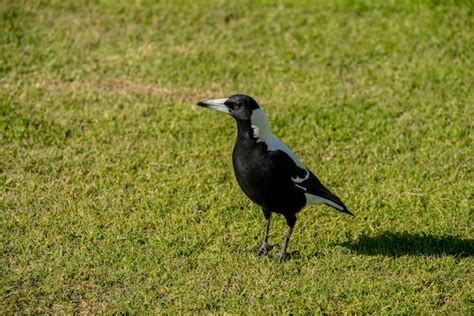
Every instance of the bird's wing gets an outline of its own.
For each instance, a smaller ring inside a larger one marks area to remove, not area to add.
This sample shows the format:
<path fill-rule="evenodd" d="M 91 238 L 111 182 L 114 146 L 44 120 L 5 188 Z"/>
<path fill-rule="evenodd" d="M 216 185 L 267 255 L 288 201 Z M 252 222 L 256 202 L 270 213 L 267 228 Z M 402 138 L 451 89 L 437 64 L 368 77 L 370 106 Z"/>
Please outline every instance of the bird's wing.
<path fill-rule="evenodd" d="M 288 155 L 285 151 L 279 150 L 274 150 L 269 153 L 274 161 L 285 177 L 289 178 L 296 188 L 303 191 L 310 203 L 323 203 L 340 211 L 353 215 L 347 208 L 343 202 L 335 195 L 326 188 L 313 173 L 303 166 L 302 166 L 300 162 L 295 162 L 292 156 Z"/>

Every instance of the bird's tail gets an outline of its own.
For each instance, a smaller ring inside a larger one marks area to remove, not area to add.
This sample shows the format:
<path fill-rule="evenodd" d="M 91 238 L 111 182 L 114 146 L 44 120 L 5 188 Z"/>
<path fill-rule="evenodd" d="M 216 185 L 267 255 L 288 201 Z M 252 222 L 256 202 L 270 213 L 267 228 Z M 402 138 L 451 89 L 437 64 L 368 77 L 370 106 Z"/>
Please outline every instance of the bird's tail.
<path fill-rule="evenodd" d="M 334 194 L 322 184 L 319 180 L 314 174 L 310 173 L 310 179 L 308 180 L 310 185 L 308 187 L 307 193 L 309 193 L 309 202 L 318 204 L 322 203 L 332 207 L 344 213 L 354 216 L 354 214 L 350 212 L 343 202 Z"/>
<path fill-rule="evenodd" d="M 340 199 L 339 197 L 338 197 L 323 186 L 321 186 L 318 191 L 317 194 L 322 200 L 323 203 L 336 209 L 344 213 L 354 216 L 355 215 L 351 212 L 349 210 L 345 205 Z"/>
<path fill-rule="evenodd" d="M 342 212 L 350 215 L 354 217 L 355 215 L 345 206 L 343 202 L 339 200 L 339 203 L 337 203 L 337 207 L 333 207 Z M 329 205 L 328 203 L 327 205 Z M 332 206 L 331 204 L 330 206 Z"/>

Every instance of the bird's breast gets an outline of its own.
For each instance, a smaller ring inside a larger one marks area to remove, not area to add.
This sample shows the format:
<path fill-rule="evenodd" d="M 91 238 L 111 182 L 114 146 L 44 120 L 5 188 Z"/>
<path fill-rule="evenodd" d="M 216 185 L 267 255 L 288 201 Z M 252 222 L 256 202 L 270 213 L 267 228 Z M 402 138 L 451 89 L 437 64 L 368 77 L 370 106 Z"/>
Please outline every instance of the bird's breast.
<path fill-rule="evenodd" d="M 260 147 L 264 146 L 257 144 L 251 148 L 247 148 L 238 143 L 237 142 L 233 152 L 233 165 L 235 174 L 238 182 L 243 191 L 255 202 L 259 204 L 261 198 L 259 198 L 263 193 L 260 184 L 271 181 L 271 162 L 266 157 L 265 153 L 266 149 Z"/>

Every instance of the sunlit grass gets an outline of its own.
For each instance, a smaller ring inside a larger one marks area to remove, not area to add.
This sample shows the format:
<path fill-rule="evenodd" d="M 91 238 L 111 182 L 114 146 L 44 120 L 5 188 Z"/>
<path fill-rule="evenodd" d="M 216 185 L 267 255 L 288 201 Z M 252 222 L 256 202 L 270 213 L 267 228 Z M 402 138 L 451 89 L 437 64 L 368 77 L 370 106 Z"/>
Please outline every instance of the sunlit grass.
<path fill-rule="evenodd" d="M 435 1 L 376 2 L 330 1 L 319 3 L 190 2 L 185 5 L 171 2 L 56 2 L 39 4 L 29 1 L 0 2 L 1 46 L 0 87 L 0 310 L 8 313 L 145 312 L 315 313 L 358 312 L 397 313 L 473 313 L 472 145 L 474 33 L 471 4 L 439 4 Z M 252 255 L 263 235 L 264 221 L 261 210 L 244 196 L 234 179 L 230 157 L 235 136 L 234 122 L 228 117 L 193 106 L 200 99 L 222 97 L 238 92 L 252 95 L 262 104 L 274 131 L 357 216 L 352 219 L 324 206 L 307 208 L 300 214 L 290 245 L 291 258 L 281 264 L 272 260 L 285 234 L 285 221 L 278 217 L 272 223 L 270 242 L 274 247 L 269 258 Z"/>

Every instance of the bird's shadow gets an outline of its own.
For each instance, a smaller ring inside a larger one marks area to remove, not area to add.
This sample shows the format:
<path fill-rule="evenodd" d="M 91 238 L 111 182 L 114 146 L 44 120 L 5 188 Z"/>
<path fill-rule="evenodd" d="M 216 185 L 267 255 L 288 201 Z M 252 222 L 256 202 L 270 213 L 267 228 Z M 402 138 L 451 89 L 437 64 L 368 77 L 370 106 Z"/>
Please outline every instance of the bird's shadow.
<path fill-rule="evenodd" d="M 386 231 L 374 236 L 362 235 L 355 240 L 351 240 L 337 244 L 349 249 L 353 252 L 366 255 L 381 255 L 393 257 L 397 257 L 405 255 L 420 256 L 452 256 L 464 258 L 474 256 L 474 239 L 464 239 L 453 236 L 443 236 L 439 237 L 431 235 L 414 234 L 406 232 L 390 232 Z"/>

